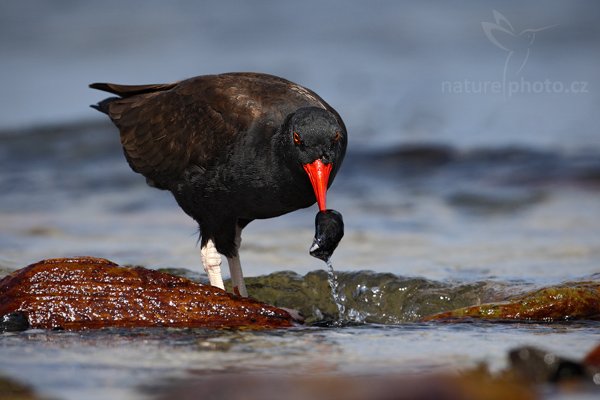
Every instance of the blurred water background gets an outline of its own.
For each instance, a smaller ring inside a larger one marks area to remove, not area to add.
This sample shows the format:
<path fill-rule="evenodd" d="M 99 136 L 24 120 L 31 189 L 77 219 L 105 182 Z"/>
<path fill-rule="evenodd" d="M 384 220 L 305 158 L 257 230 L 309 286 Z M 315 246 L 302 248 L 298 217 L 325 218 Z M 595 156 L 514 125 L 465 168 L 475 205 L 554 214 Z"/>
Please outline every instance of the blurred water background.
<path fill-rule="evenodd" d="M 452 284 L 486 282 L 503 290 L 594 278 L 600 270 L 600 51 L 600 4 L 592 1 L 504 2 L 489 1 L 452 4 L 447 2 L 345 1 L 318 2 L 68 1 L 4 1 L 0 7 L 0 269 L 6 272 L 45 258 L 87 255 L 156 268 L 175 267 L 201 272 L 196 225 L 179 209 L 170 194 L 147 187 L 142 177 L 130 171 L 122 154 L 116 129 L 90 106 L 105 96 L 86 87 L 95 80 L 131 84 L 168 82 L 197 75 L 233 71 L 258 71 L 279 75 L 313 89 L 338 110 L 347 124 L 350 139 L 346 162 L 329 193 L 330 206 L 345 215 L 346 235 L 332 260 L 340 271 L 376 271 Z M 572 326 L 460 327 L 366 325 L 362 328 L 300 331 L 274 334 L 210 335 L 210 340 L 234 342 L 227 352 L 199 351 L 164 332 L 155 342 L 99 334 L 26 333 L 0 336 L 0 373 L 24 380 L 45 393 L 65 398 L 93 398 L 99 387 L 111 387 L 113 398 L 145 396 L 134 388 L 152 379 L 185 373 L 202 363 L 204 368 L 256 368 L 267 341 L 273 353 L 260 367 L 278 369 L 288 353 L 301 365 L 322 361 L 314 340 L 335 354 L 328 363 L 333 371 L 377 369 L 421 371 L 439 367 L 460 368 L 483 360 L 498 368 L 503 365 L 505 351 L 513 345 L 543 342 L 557 350 L 579 357 L 599 340 L 597 326 L 586 324 Z M 315 207 L 272 220 L 255 221 L 245 230 L 241 253 L 245 274 L 253 277 L 287 269 L 302 274 L 325 267 L 309 255 Z M 379 286 L 363 274 L 373 291 Z M 205 340 L 187 332 L 186 340 Z"/>

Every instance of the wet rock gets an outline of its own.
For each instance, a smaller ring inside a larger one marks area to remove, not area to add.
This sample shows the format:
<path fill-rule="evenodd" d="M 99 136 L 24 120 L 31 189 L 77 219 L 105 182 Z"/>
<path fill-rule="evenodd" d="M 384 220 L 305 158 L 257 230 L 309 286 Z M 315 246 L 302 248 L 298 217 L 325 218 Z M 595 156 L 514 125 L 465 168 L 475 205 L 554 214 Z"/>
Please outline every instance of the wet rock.
<path fill-rule="evenodd" d="M 29 321 L 26 314 L 22 312 L 14 312 L 7 314 L 0 317 L 0 333 L 5 332 L 24 331 L 30 328 Z"/>
<path fill-rule="evenodd" d="M 34 400 L 39 398 L 32 389 L 27 386 L 8 378 L 0 376 L 0 400 Z"/>
<path fill-rule="evenodd" d="M 511 368 L 517 377 L 526 381 L 538 384 L 547 383 L 556 383 L 568 380 L 578 380 L 589 377 L 584 365 L 579 362 L 561 357 L 551 352 L 531 346 L 524 346 L 519 348 L 514 349 L 509 352 L 509 359 Z"/>
<path fill-rule="evenodd" d="M 442 321 L 467 322 L 474 319 L 492 321 L 523 321 L 550 322 L 576 320 L 600 320 L 600 282 L 579 282 L 577 283 L 566 283 L 562 285 L 540 289 L 532 292 L 513 297 L 504 302 L 484 304 L 457 309 L 428 316 L 423 319 L 426 321 Z"/>
<path fill-rule="evenodd" d="M 200 284 L 181 277 L 139 267 L 125 268 L 104 259 L 84 257 L 45 260 L 14 272 L 0 280 L 0 320 L 15 324 L 19 315 L 25 315 L 30 328 L 79 330 L 91 328 L 114 327 L 177 327 L 248 328 L 254 329 L 288 327 L 294 323 L 286 311 L 250 299 L 238 297 L 217 288 Z"/>
<path fill-rule="evenodd" d="M 583 363 L 587 366 L 591 368 L 594 368 L 600 371 L 600 345 L 598 345 L 587 354 L 583 361 Z"/>
<path fill-rule="evenodd" d="M 551 387 L 553 391 L 558 392 L 562 391 L 566 394 L 565 398 L 578 397 L 574 394 L 580 394 L 586 398 L 598 398 L 600 381 L 600 366 L 596 364 L 600 346 L 595 347 L 583 360 L 576 360 L 562 356 L 547 350 L 531 346 L 523 346 L 509 351 L 509 366 L 504 375 L 510 376 L 519 381 L 525 382 L 539 386 L 543 385 L 547 388 Z"/>
<path fill-rule="evenodd" d="M 276 371 L 233 371 L 196 373 L 193 377 L 174 381 L 170 379 L 143 389 L 156 399 L 172 399 L 219 398 L 252 400 L 257 399 L 266 400 L 283 398 L 320 400 L 339 399 L 353 400 L 436 399 L 468 400 L 473 399 L 537 399 L 549 393 L 561 398 L 597 398 L 598 392 L 597 374 L 598 370 L 586 364 L 587 357 L 581 362 L 561 357 L 549 351 L 525 345 L 508 352 L 509 366 L 505 369 L 492 374 L 485 363 L 458 373 L 441 373 L 418 374 L 394 373 L 356 375 L 319 373 L 315 374 L 281 374 Z"/>
<path fill-rule="evenodd" d="M 336 272 L 340 293 L 345 299 L 346 316 L 350 321 L 385 324 L 395 324 L 420 320 L 424 316 L 441 311 L 463 307 L 483 301 L 491 301 L 499 298 L 495 290 L 505 288 L 483 282 L 458 285 L 436 282 L 421 278 L 403 277 L 388 273 L 377 273 L 370 271 Z M 316 270 L 302 276 L 293 272 L 278 272 L 263 276 L 246 278 L 246 284 L 251 295 L 261 301 L 281 307 L 299 310 L 305 317 L 307 323 L 311 324 L 319 322 L 335 320 L 339 311 L 332 299 L 327 272 L 323 270 Z"/>
<path fill-rule="evenodd" d="M 166 387 L 147 390 L 158 399 L 197 399 L 201 398 L 259 400 L 300 399 L 323 400 L 400 400 L 404 399 L 473 400 L 485 399 L 492 400 L 524 400 L 537 398 L 533 389 L 526 384 L 508 379 L 492 377 L 487 372 L 473 371 L 458 376 L 448 375 L 432 375 L 419 377 L 393 374 L 364 376 L 336 375 L 316 375 L 286 376 L 274 373 L 268 374 L 247 373 L 217 374 L 207 374 L 188 380 L 171 383 Z"/>

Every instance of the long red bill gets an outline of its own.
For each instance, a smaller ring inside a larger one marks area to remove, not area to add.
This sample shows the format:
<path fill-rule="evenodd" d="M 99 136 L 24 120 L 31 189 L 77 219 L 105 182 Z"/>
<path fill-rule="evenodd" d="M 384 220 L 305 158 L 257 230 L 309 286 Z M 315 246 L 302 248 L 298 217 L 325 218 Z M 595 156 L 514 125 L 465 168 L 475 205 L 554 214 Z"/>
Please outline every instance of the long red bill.
<path fill-rule="evenodd" d="M 326 195 L 328 184 L 329 176 L 333 166 L 333 163 L 325 164 L 320 160 L 319 159 L 309 164 L 304 164 L 303 166 L 309 177 L 315 194 L 320 211 L 326 210 Z"/>

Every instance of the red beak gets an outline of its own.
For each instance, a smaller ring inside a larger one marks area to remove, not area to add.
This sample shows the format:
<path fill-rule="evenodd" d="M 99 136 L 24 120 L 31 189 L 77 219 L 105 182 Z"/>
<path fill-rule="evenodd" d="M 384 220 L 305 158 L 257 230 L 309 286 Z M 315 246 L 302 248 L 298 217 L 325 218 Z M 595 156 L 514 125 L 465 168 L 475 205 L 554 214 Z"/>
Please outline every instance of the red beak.
<path fill-rule="evenodd" d="M 333 166 L 333 163 L 325 164 L 320 160 L 319 159 L 309 164 L 304 164 L 303 166 L 309 177 L 315 194 L 320 211 L 326 211 L 326 195 L 328 184 L 329 176 Z"/>

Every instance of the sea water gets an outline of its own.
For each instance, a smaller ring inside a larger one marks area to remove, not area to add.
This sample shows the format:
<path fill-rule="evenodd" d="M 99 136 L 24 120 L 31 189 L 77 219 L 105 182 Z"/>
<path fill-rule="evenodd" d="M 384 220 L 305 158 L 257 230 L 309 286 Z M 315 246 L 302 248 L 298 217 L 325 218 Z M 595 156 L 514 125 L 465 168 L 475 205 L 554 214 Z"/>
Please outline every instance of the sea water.
<path fill-rule="evenodd" d="M 333 264 L 330 258 L 326 260 L 327 270 L 327 279 L 329 286 L 331 290 L 331 296 L 335 304 L 338 311 L 338 315 L 335 321 L 337 323 L 343 323 L 346 318 L 345 300 L 346 300 L 344 295 L 340 293 L 339 288 L 339 284 L 337 276 L 333 268 Z"/>
<path fill-rule="evenodd" d="M 147 385 L 168 385 L 174 379 L 192 379 L 198 371 L 261 371 L 274 374 L 287 369 L 307 374 L 314 368 L 335 373 L 424 373 L 471 368 L 483 361 L 495 372 L 507 366 L 507 351 L 520 345 L 536 345 L 578 360 L 600 341 L 598 323 L 496 325 L 483 322 L 456 326 L 418 323 L 421 317 L 442 310 L 493 301 L 534 288 L 567 281 L 598 280 L 600 218 L 596 177 L 600 167 L 596 153 L 541 152 L 527 149 L 486 149 L 469 151 L 422 149 L 420 158 L 400 147 L 397 152 L 349 153 L 345 165 L 348 175 L 339 174 L 329 196 L 333 206 L 345 215 L 346 234 L 326 268 L 305 250 L 312 241 L 314 210 L 305 210 L 273 220 L 252 222 L 245 230 L 241 256 L 250 294 L 260 297 L 259 288 L 266 285 L 306 315 L 308 324 L 291 330 L 253 333 L 176 329 L 108 330 L 84 332 L 57 332 L 33 331 L 0 334 L 0 373 L 31 385 L 42 394 L 59 398 L 148 398 Z M 104 257 L 119 263 L 176 269 L 203 282 L 195 225 L 178 208 L 169 193 L 146 187 L 143 179 L 131 172 L 120 154 L 118 139 L 108 123 L 68 125 L 3 134 L 0 178 L 0 266 L 3 274 L 45 258 L 84 255 Z M 294 293 L 304 293 L 301 301 L 294 303 Z M 356 194 L 357 188 L 377 195 Z"/>
<path fill-rule="evenodd" d="M 344 214 L 345 235 L 332 259 L 336 267 L 339 307 L 333 302 L 325 266 L 306 252 L 313 236 L 314 207 L 274 219 L 252 222 L 244 231 L 240 256 L 245 275 L 278 286 L 279 296 L 292 298 L 301 291 L 310 301 L 295 303 L 312 322 L 294 329 L 264 332 L 157 329 L 63 332 L 34 330 L 0 334 L 0 374 L 26 383 L 44 396 L 64 399 L 129 399 L 153 397 L 151 387 L 210 373 L 234 371 L 361 374 L 457 372 L 485 362 L 494 372 L 507 366 L 507 351 L 521 345 L 537 345 L 577 360 L 600 341 L 599 324 L 592 322 L 549 324 L 431 324 L 418 322 L 421 316 L 444 309 L 498 300 L 515 293 L 565 281 L 598 280 L 600 261 L 600 188 L 599 99 L 598 4 L 588 2 L 502 3 L 480 2 L 461 7 L 440 1 L 435 6 L 391 1 L 372 4 L 357 2 L 245 3 L 143 2 L 102 1 L 75 5 L 64 2 L 5 2 L 0 13 L 1 104 L 0 111 L 0 275 L 45 258 L 84 255 L 104 257 L 123 265 L 183 269 L 190 277 L 203 281 L 195 223 L 181 211 L 169 193 L 147 187 L 143 178 L 131 171 L 124 159 L 117 132 L 104 116 L 87 107 L 104 96 L 87 88 L 90 82 L 148 83 L 172 81 L 199 74 L 246 70 L 272 72 L 311 87 L 340 112 L 349 130 L 348 155 L 328 194 L 328 205 Z M 508 54 L 487 37 L 481 22 L 496 23 L 509 20 L 515 31 L 555 26 L 537 33 L 521 75 L 508 79 L 521 85 L 521 92 L 468 92 L 473 82 L 501 83 Z M 571 88 L 571 82 L 586 83 L 587 93 L 557 92 L 551 88 Z M 319 326 L 318 321 L 362 321 L 361 325 Z M 550 91 L 534 92 L 533 82 L 550 80 Z"/>

